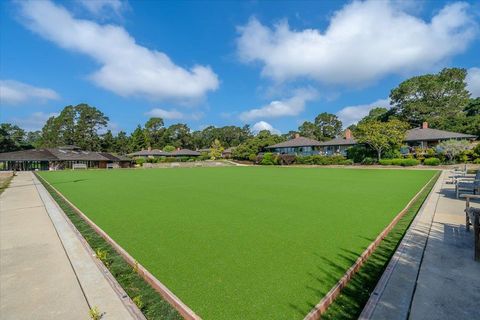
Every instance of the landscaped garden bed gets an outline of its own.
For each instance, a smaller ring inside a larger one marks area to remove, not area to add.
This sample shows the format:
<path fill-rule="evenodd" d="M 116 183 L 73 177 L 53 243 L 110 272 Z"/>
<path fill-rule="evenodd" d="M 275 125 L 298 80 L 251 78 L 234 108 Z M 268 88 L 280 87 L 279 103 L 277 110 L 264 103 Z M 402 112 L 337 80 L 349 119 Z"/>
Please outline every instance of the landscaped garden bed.
<path fill-rule="evenodd" d="M 42 176 L 64 195 L 199 315 L 206 319 L 303 318 L 310 310 L 331 288 L 352 264 L 352 257 L 359 256 L 376 237 L 434 175 L 435 171 L 417 170 L 374 170 L 245 167 L 241 168 L 198 168 L 175 170 L 135 170 L 40 172 Z"/>

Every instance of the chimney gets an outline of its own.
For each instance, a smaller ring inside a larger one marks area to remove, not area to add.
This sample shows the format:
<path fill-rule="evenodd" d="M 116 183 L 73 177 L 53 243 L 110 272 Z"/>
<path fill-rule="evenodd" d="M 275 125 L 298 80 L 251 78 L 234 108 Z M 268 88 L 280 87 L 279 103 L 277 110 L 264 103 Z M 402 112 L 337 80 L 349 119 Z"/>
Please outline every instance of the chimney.
<path fill-rule="evenodd" d="M 427 123 L 426 121 L 422 123 L 422 129 L 428 129 L 428 121 Z"/>
<path fill-rule="evenodd" d="M 352 134 L 351 130 L 347 128 L 345 131 L 345 139 L 350 139 L 352 138 Z"/>
<path fill-rule="evenodd" d="M 300 134 L 299 133 L 295 133 L 294 138 L 296 139 L 300 137 Z"/>
<path fill-rule="evenodd" d="M 152 149 L 150 145 L 148 148 L 148 151 L 151 151 Z"/>
<path fill-rule="evenodd" d="M 178 151 L 182 149 L 179 147 L 176 148 L 177 152 Z"/>

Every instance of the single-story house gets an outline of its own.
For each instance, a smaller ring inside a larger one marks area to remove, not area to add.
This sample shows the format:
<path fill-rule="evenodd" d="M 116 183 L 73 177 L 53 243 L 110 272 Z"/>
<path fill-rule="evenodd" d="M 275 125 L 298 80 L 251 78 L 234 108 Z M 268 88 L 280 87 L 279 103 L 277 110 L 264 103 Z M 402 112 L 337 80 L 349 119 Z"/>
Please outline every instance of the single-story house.
<path fill-rule="evenodd" d="M 266 147 L 266 149 L 270 152 L 281 154 L 292 154 L 304 156 L 316 154 L 319 154 L 319 149 L 321 145 L 320 141 L 303 137 L 296 133 L 294 138 L 290 140 Z"/>
<path fill-rule="evenodd" d="M 351 131 L 347 129 L 343 137 L 338 137 L 328 141 L 322 142 L 298 136 L 298 133 L 295 138 L 282 143 L 266 147 L 266 149 L 272 152 L 283 154 L 310 155 L 314 154 L 329 155 L 337 154 L 346 155 L 346 150 L 358 143 L 353 136 Z M 475 140 L 477 136 L 459 133 L 429 128 L 427 122 L 424 122 L 421 127 L 407 130 L 404 142 L 410 148 L 419 147 L 423 149 L 434 147 L 442 141 L 454 139 L 459 140 Z"/>
<path fill-rule="evenodd" d="M 55 148 L 45 148 L 25 150 L 12 152 L 0 153 L 1 170 L 16 170 L 20 171 L 29 170 L 52 170 L 72 168 L 74 164 L 85 164 L 87 168 L 96 168 L 119 167 L 125 168 L 132 166 L 132 160 L 127 157 L 105 152 L 97 152 L 80 150 L 77 146 L 66 146 Z"/>
<path fill-rule="evenodd" d="M 235 148 L 236 147 L 231 147 L 224 149 L 224 151 L 222 153 L 222 158 L 226 158 L 227 159 L 232 157 L 232 154 Z"/>
<path fill-rule="evenodd" d="M 351 147 L 357 144 L 356 140 L 353 138 L 352 133 L 350 129 L 346 129 L 343 137 L 337 137 L 331 140 L 320 143 L 320 154 L 325 155 L 332 155 L 337 154 L 346 155 L 346 150 Z"/>
<path fill-rule="evenodd" d="M 136 158 L 159 157 L 196 157 L 201 155 L 201 153 L 197 151 L 195 151 L 188 149 L 181 149 L 179 148 L 171 152 L 166 152 L 158 149 L 154 149 L 148 148 L 147 150 L 143 150 L 129 154 L 129 156 Z"/>

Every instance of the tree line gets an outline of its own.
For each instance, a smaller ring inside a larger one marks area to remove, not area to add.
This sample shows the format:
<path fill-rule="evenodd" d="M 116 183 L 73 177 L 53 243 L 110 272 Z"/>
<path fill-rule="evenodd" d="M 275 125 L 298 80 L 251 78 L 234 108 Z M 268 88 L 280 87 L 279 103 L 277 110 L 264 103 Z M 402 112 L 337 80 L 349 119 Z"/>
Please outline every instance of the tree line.
<path fill-rule="evenodd" d="M 185 124 L 179 123 L 166 127 L 162 118 L 152 117 L 144 125 L 139 125 L 128 135 L 124 130 L 114 134 L 107 129 L 109 118 L 98 109 L 87 104 L 80 104 L 76 106 L 66 106 L 59 115 L 48 119 L 41 131 L 27 132 L 15 125 L 7 123 L 0 124 L 0 152 L 12 151 L 37 147 L 55 147 L 65 145 L 75 145 L 85 150 L 104 151 L 125 154 L 147 148 L 183 148 L 196 149 L 209 148 L 217 140 L 223 148 L 236 147 L 234 155 L 239 158 L 247 159 L 262 150 L 265 146 L 284 141 L 296 134 L 321 141 L 329 140 L 342 134 L 343 124 L 335 114 L 325 112 L 321 113 L 312 121 L 306 121 L 295 130 L 279 136 L 264 130 L 254 135 L 248 125 L 242 126 L 207 127 L 202 130 L 193 131 Z M 471 99 L 465 80 L 467 74 L 465 69 L 455 68 L 446 68 L 436 74 L 429 74 L 413 77 L 404 81 L 397 87 L 391 90 L 390 97 L 391 108 L 377 107 L 370 110 L 369 114 L 357 123 L 349 127 L 357 138 L 381 153 L 398 142 L 398 137 L 407 129 L 420 126 L 425 121 L 433 128 L 480 136 L 480 98 Z M 366 136 L 382 138 L 375 146 L 367 141 Z M 388 140 L 385 136 L 396 139 Z"/>

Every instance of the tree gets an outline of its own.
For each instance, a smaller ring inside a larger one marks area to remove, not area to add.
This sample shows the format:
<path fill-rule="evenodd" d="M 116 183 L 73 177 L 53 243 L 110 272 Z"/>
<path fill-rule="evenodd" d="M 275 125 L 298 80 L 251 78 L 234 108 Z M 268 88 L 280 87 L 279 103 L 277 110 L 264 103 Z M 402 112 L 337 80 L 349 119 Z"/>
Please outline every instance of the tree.
<path fill-rule="evenodd" d="M 27 145 L 31 145 L 32 147 L 37 148 L 41 142 L 41 131 L 37 130 L 38 131 L 33 131 L 27 132 L 27 134 L 25 140 Z"/>
<path fill-rule="evenodd" d="M 358 123 L 360 123 L 372 121 L 384 121 L 388 120 L 386 118 L 388 111 L 388 109 L 383 107 L 375 107 L 369 111 L 368 115 L 361 119 Z"/>
<path fill-rule="evenodd" d="M 298 127 L 298 131 L 301 136 L 312 139 L 317 139 L 320 135 L 320 131 L 318 127 L 313 123 L 308 121 L 304 121 L 302 125 Z"/>
<path fill-rule="evenodd" d="M 114 139 L 114 151 L 117 153 L 122 154 L 126 154 L 132 151 L 130 148 L 130 141 L 128 136 L 127 135 L 124 131 L 120 131 Z"/>
<path fill-rule="evenodd" d="M 219 140 L 217 139 L 215 139 L 211 146 L 210 150 L 210 154 L 209 154 L 212 160 L 214 160 L 220 158 L 221 158 L 224 149 Z"/>
<path fill-rule="evenodd" d="M 176 148 L 175 147 L 170 145 L 166 145 L 163 149 L 164 152 L 172 152 L 176 150 Z"/>
<path fill-rule="evenodd" d="M 467 117 L 471 117 L 480 115 L 480 96 L 479 98 L 471 99 L 469 101 L 467 105 L 464 110 L 466 114 Z"/>
<path fill-rule="evenodd" d="M 0 152 L 8 152 L 20 150 L 34 148 L 26 140 L 26 135 L 25 131 L 16 125 L 8 123 L 2 123 L 0 126 Z"/>
<path fill-rule="evenodd" d="M 167 144 L 182 148 L 193 148 L 193 142 L 191 133 L 189 127 L 185 124 L 178 123 L 171 126 L 166 129 L 163 138 L 163 145 L 167 145 Z"/>
<path fill-rule="evenodd" d="M 443 141 L 442 142 L 438 144 L 437 149 L 448 158 L 449 161 L 453 161 L 455 158 L 457 156 L 462 152 L 469 149 L 470 147 L 470 143 L 466 140 L 458 140 L 453 139 L 449 140 Z"/>
<path fill-rule="evenodd" d="M 251 155 L 255 156 L 267 146 L 275 144 L 286 140 L 281 136 L 273 134 L 267 130 L 262 130 L 256 135 L 246 141 L 235 148 L 232 153 L 232 156 L 237 159 L 249 159 Z"/>
<path fill-rule="evenodd" d="M 106 133 L 101 136 L 101 142 L 100 140 L 101 150 L 107 152 L 111 152 L 115 151 L 115 139 L 110 129 Z"/>
<path fill-rule="evenodd" d="M 135 130 L 134 130 L 130 136 L 129 143 L 129 149 L 134 152 L 142 150 L 146 148 L 147 146 L 147 142 L 145 137 L 145 133 L 144 131 L 140 125 L 138 125 Z"/>
<path fill-rule="evenodd" d="M 101 111 L 94 107 L 92 107 L 87 104 L 80 104 L 74 107 L 77 115 L 76 123 L 74 128 L 75 134 L 75 144 L 82 149 L 95 151 L 100 149 L 100 139 L 98 131 L 106 127 L 109 120 Z"/>
<path fill-rule="evenodd" d="M 465 78 L 466 76 L 466 70 L 457 68 L 447 68 L 436 74 L 428 74 L 411 78 L 403 82 L 396 88 L 391 91 L 390 97 L 393 108 L 388 112 L 388 116 L 396 116 L 401 120 L 408 122 L 412 127 L 419 126 L 424 122 L 429 122 L 432 127 L 445 130 L 451 130 L 451 119 L 462 115 L 465 107 L 468 103 L 470 94 L 466 88 Z"/>
<path fill-rule="evenodd" d="M 359 123 L 356 130 L 355 135 L 357 142 L 366 144 L 373 148 L 377 153 L 378 160 L 380 160 L 383 152 L 399 147 L 404 139 L 406 131 L 408 128 L 408 124 L 395 119 L 393 119 L 386 122 L 381 122 L 376 120 L 362 123 Z"/>
<path fill-rule="evenodd" d="M 56 121 L 56 118 L 52 116 L 46 122 L 41 131 L 41 137 L 40 146 L 43 147 L 55 147 L 60 145 L 60 138 L 59 123 L 60 122 Z"/>
<path fill-rule="evenodd" d="M 145 133 L 147 145 L 151 147 L 161 147 L 162 139 L 165 130 L 164 126 L 164 122 L 162 118 L 156 117 L 151 117 L 145 124 Z"/>
<path fill-rule="evenodd" d="M 321 141 L 329 140 L 334 138 L 340 134 L 342 130 L 342 123 L 336 115 L 324 112 L 320 114 L 315 118 L 315 124 L 318 128 L 317 139 Z"/>

